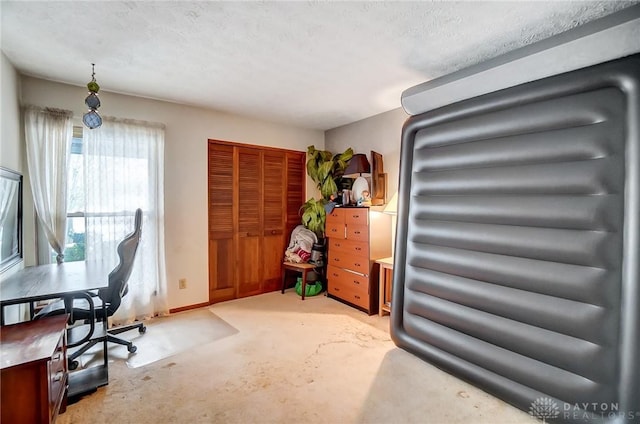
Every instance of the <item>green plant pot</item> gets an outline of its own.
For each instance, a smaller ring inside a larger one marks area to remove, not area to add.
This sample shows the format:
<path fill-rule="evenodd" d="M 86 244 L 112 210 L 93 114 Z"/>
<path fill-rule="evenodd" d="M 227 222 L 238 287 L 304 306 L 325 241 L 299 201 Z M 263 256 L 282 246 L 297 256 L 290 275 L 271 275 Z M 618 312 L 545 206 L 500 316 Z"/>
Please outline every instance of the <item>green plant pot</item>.
<path fill-rule="evenodd" d="M 305 286 L 305 297 L 318 295 L 322 290 L 322 285 L 320 281 L 313 283 L 308 281 Z M 302 278 L 298 276 L 297 282 L 295 286 L 295 290 L 297 294 L 301 296 L 302 292 Z"/>

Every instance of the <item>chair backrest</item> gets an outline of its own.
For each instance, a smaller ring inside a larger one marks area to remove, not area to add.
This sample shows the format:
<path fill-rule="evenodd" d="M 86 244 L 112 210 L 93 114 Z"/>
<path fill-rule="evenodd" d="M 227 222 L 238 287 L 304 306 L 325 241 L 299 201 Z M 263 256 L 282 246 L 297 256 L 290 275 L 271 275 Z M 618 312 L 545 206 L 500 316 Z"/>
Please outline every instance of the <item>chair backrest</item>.
<path fill-rule="evenodd" d="M 107 316 L 113 315 L 120 305 L 122 297 L 128 292 L 128 280 L 131 274 L 135 258 L 141 235 L 142 219 L 142 209 L 137 209 L 135 213 L 135 218 L 134 231 L 123 239 L 118 246 L 117 251 L 119 258 L 119 263 L 109 275 L 109 281 L 108 288 L 102 289 L 98 292 L 99 296 L 107 305 Z"/>

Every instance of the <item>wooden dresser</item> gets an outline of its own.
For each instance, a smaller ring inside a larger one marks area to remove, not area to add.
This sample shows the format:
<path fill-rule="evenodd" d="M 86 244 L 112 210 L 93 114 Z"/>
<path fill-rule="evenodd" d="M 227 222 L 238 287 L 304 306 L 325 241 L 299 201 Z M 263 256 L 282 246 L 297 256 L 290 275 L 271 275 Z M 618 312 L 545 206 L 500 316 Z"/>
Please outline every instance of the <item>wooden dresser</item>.
<path fill-rule="evenodd" d="M 366 312 L 371 315 L 378 312 L 378 265 L 374 260 L 391 256 L 391 224 L 390 217 L 380 212 L 376 212 L 365 207 L 344 207 L 335 209 L 327 216 L 325 233 L 328 240 L 328 262 L 327 275 L 329 296 L 341 300 Z"/>
<path fill-rule="evenodd" d="M 67 314 L 53 317 L 6 326 L 2 326 L 0 351 L 1 367 L 0 381 L 1 387 L 1 423 L 54 423 L 58 413 L 66 407 L 66 393 L 68 377 L 66 354 L 66 328 Z"/>

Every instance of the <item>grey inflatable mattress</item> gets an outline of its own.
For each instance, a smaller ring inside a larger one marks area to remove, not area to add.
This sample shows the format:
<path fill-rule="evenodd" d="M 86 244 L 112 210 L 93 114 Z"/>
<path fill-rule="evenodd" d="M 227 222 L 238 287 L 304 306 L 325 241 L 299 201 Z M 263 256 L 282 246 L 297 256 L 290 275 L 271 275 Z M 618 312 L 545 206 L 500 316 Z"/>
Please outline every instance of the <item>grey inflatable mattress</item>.
<path fill-rule="evenodd" d="M 403 130 L 398 220 L 391 319 L 391 335 L 398 346 L 548 422 L 640 422 L 640 310 L 639 238 L 640 234 L 640 55 L 636 55 L 488 94 L 408 118 Z"/>

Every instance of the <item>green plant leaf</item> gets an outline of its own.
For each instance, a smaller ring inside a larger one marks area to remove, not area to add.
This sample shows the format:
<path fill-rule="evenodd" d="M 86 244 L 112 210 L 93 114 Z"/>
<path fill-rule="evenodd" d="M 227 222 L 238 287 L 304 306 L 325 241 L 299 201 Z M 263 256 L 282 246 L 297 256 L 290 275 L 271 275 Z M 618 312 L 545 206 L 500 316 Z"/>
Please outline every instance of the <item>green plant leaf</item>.
<path fill-rule="evenodd" d="M 329 162 L 325 162 L 320 165 L 318 169 L 318 174 L 319 178 L 318 179 L 320 183 L 324 183 L 324 179 L 325 180 L 331 176 L 331 172 L 333 168 L 333 164 L 330 160 Z"/>
<path fill-rule="evenodd" d="M 342 153 L 334 155 L 330 151 L 324 150 L 318 150 L 312 145 L 307 148 L 308 159 L 306 165 L 307 173 L 316 185 L 316 187 L 321 193 L 324 199 L 328 199 L 330 195 L 337 192 L 337 182 L 344 173 L 349 161 L 353 155 L 353 149 L 349 148 Z"/>
<path fill-rule="evenodd" d="M 326 215 L 324 207 L 325 202 L 323 199 L 319 200 L 311 198 L 301 206 L 302 216 L 302 224 L 307 228 L 315 233 L 321 238 L 324 234 Z"/>
<path fill-rule="evenodd" d="M 348 148 L 345 152 L 337 155 L 334 159 L 336 166 L 335 171 L 339 172 L 342 174 L 347 167 L 349 162 L 352 158 L 354 153 L 352 149 Z"/>
<path fill-rule="evenodd" d="M 332 179 L 334 178 L 327 178 L 323 183 L 321 188 L 320 189 L 322 195 L 325 199 L 329 198 L 331 194 L 336 193 L 337 193 L 337 187 L 336 182 Z"/>

